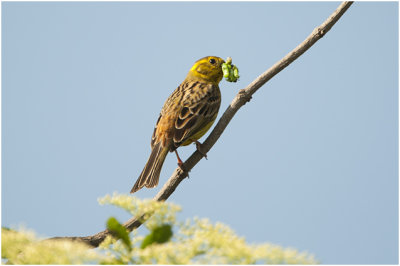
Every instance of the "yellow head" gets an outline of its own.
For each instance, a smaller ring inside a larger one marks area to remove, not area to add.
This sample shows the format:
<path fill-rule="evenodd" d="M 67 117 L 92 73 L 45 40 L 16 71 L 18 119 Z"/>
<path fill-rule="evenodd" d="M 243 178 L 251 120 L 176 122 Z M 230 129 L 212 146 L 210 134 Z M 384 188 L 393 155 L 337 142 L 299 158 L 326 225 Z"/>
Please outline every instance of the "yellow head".
<path fill-rule="evenodd" d="M 202 58 L 195 62 L 195 63 L 190 70 L 187 76 L 187 80 L 188 79 L 194 80 L 193 79 L 212 83 L 217 84 L 220 82 L 223 77 L 222 65 L 225 61 L 221 58 L 213 56 L 208 56 L 203 58 Z"/>

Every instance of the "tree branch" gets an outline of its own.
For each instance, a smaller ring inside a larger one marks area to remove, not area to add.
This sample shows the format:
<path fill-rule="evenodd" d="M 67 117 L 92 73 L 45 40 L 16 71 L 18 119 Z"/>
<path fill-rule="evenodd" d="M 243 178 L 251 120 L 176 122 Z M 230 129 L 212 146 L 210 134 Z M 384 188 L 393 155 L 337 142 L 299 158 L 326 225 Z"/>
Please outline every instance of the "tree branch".
<path fill-rule="evenodd" d="M 207 153 L 213 146 L 219 138 L 235 114 L 245 103 L 249 101 L 254 93 L 269 80 L 293 62 L 313 45 L 327 33 L 346 11 L 350 7 L 353 2 L 342 2 L 338 8 L 333 12 L 331 16 L 322 23 L 319 27 L 315 28 L 309 36 L 305 40 L 282 59 L 276 63 L 252 82 L 244 89 L 240 90 L 220 119 L 213 130 L 205 141 L 202 146 L 202 152 Z M 162 201 L 167 200 L 169 196 L 173 193 L 182 180 L 188 176 L 188 173 L 203 157 L 200 152 L 196 151 L 184 162 L 184 172 L 178 167 L 162 188 L 153 199 L 157 201 Z M 96 248 L 110 233 L 107 229 L 94 235 L 83 237 L 56 237 L 51 239 L 66 239 L 82 241 Z M 130 231 L 139 227 L 142 223 L 142 217 L 133 217 L 123 224 Z"/>

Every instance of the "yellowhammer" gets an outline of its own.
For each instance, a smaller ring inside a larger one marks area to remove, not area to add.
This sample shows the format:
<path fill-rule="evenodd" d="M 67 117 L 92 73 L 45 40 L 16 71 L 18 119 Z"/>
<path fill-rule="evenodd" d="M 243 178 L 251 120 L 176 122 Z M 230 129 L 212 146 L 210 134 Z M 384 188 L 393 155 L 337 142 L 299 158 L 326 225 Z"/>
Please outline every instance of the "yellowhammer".
<path fill-rule="evenodd" d="M 161 111 L 154 130 L 151 141 L 151 146 L 152 150 L 149 158 L 143 170 L 131 191 L 132 194 L 145 186 L 149 188 L 157 186 L 162 166 L 168 152 L 175 151 L 178 159 L 178 165 L 182 166 L 182 162 L 176 150 L 180 146 L 185 146 L 195 142 L 199 150 L 199 144 L 198 139 L 202 137 L 211 127 L 217 116 L 221 101 L 221 95 L 218 84 L 223 77 L 222 65 L 225 61 L 219 57 L 209 56 L 196 61 L 190 70 L 185 79 L 173 93 L 167 99 Z"/>

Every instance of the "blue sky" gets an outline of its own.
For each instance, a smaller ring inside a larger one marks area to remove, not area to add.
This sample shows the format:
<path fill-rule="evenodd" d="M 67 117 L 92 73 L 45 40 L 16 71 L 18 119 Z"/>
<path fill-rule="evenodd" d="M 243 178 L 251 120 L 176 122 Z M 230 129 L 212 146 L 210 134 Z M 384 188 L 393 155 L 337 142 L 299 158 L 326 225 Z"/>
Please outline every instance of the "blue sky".
<path fill-rule="evenodd" d="M 104 229 L 105 220 L 113 214 L 123 222 L 130 217 L 118 209 L 98 205 L 97 198 L 115 192 L 128 193 L 142 169 L 150 152 L 150 138 L 159 112 L 166 98 L 179 85 L 194 62 L 207 55 L 230 56 L 241 71 L 241 80 L 235 84 L 224 81 L 220 84 L 222 95 L 221 115 L 237 92 L 299 44 L 336 9 L 340 2 L 177 2 L 173 3 L 139 2 L 100 3 L 96 2 L 2 2 L 2 226 L 26 225 L 43 236 L 90 235 Z M 259 90 L 236 115 L 211 151 L 190 173 L 190 179 L 183 181 L 170 199 L 184 208 L 180 218 L 198 216 L 227 224 L 249 242 L 269 242 L 311 252 L 324 264 L 398 264 L 398 3 L 356 2 L 327 35 L 296 61 Z M 153 197 L 176 167 L 176 156 L 170 153 L 165 162 L 158 189 L 143 189 L 135 194 L 142 198 Z M 195 150 L 194 144 L 180 149 L 181 158 L 186 158 Z"/>

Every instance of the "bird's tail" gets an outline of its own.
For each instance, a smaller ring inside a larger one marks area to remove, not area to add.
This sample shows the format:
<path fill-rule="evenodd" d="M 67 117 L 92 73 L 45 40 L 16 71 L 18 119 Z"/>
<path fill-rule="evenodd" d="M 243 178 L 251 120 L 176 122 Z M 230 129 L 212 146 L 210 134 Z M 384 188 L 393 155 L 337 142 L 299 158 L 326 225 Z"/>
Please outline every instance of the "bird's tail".
<path fill-rule="evenodd" d="M 152 188 L 158 185 L 160 173 L 165 159 L 168 152 L 168 147 L 162 147 L 161 142 L 158 142 L 152 149 L 151 154 L 143 170 L 132 189 L 131 189 L 130 193 L 133 193 L 139 190 L 145 186 L 149 188 Z"/>

